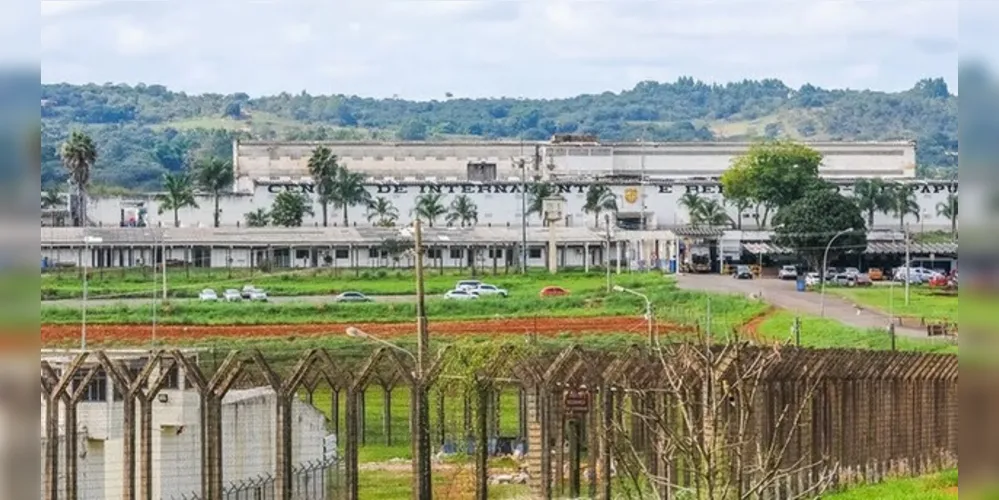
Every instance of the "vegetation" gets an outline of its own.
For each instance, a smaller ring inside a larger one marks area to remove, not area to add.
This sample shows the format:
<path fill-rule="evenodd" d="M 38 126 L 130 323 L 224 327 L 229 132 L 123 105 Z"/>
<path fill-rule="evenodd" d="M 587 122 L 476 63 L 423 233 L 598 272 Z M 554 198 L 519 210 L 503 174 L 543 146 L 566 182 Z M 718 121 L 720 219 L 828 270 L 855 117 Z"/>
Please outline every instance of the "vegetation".
<path fill-rule="evenodd" d="M 272 224 L 277 226 L 294 227 L 301 227 L 305 214 L 313 215 L 312 204 L 310 197 L 306 194 L 302 193 L 296 193 L 289 191 L 283 191 L 276 196 L 269 214 L 269 219 Z"/>
<path fill-rule="evenodd" d="M 191 176 L 185 172 L 171 173 L 164 174 L 164 192 L 156 196 L 157 201 L 159 201 L 159 215 L 169 210 L 173 212 L 174 226 L 180 228 L 179 210 L 186 207 L 199 208 L 195 199 Z"/>
<path fill-rule="evenodd" d="M 959 198 L 957 194 L 949 194 L 947 198 L 944 202 L 941 202 L 935 207 L 937 215 L 948 218 L 951 224 L 951 237 L 957 237 L 957 223 L 959 214 L 958 210 L 959 204 Z"/>
<path fill-rule="evenodd" d="M 956 323 L 958 319 L 958 297 L 937 295 L 925 286 L 911 286 L 910 291 L 910 298 L 909 305 L 905 304 L 903 287 L 899 285 L 892 288 L 883 286 L 860 288 L 829 287 L 826 292 L 839 295 L 861 305 L 875 309 L 887 314 L 892 310 L 896 316 L 919 318 L 924 318 L 929 321 L 946 321 Z"/>
<path fill-rule="evenodd" d="M 800 316 L 800 343 L 802 347 L 819 348 L 837 348 L 860 349 L 887 350 L 891 348 L 891 337 L 883 330 L 866 330 L 848 326 L 834 319 L 806 316 Z M 793 344 L 797 340 L 793 334 L 793 327 L 796 315 L 792 312 L 781 310 L 769 316 L 758 326 L 757 333 L 764 339 Z M 896 349 L 903 351 L 912 351 L 948 354 L 957 354 L 958 346 L 954 343 L 921 339 L 914 339 L 902 336 L 896 336 Z"/>
<path fill-rule="evenodd" d="M 522 138 L 526 140 L 544 140 L 556 133 L 595 134 L 603 140 L 700 140 L 785 138 L 801 140 L 883 140 L 914 139 L 919 142 L 917 164 L 924 174 L 956 176 L 957 150 L 957 98 L 940 78 L 924 79 L 909 90 L 895 93 L 823 89 L 807 84 L 795 90 L 774 79 L 714 85 L 682 77 L 671 83 L 641 82 L 630 90 L 549 100 L 502 98 L 414 102 L 397 99 L 374 99 L 342 95 L 320 96 L 303 93 L 251 98 L 243 93 L 189 95 L 154 84 L 124 85 L 86 85 L 52 84 L 42 86 L 41 175 L 43 186 L 67 179 L 57 149 L 76 130 L 89 134 L 100 151 L 92 165 L 95 183 L 135 189 L 160 189 L 163 173 L 181 171 L 191 157 L 229 157 L 233 138 L 307 140 L 410 139 L 414 140 Z"/>
<path fill-rule="evenodd" d="M 445 219 L 449 225 L 458 224 L 460 227 L 471 226 L 478 222 L 478 212 L 477 205 L 466 195 L 460 195 L 453 200 L 450 206 L 450 211 Z"/>
<path fill-rule="evenodd" d="M 86 208 L 87 204 L 87 189 L 90 183 L 91 171 L 97 159 L 97 150 L 93 140 L 87 135 L 81 132 L 74 131 L 62 145 L 59 154 L 61 161 L 67 172 L 70 181 L 76 189 L 78 212 L 75 216 L 81 222 L 87 220 Z M 73 225 L 81 225 L 77 223 Z"/>
<path fill-rule="evenodd" d="M 334 180 L 340 167 L 337 156 L 333 154 L 329 148 L 320 146 L 313 150 L 313 152 L 307 163 L 308 169 L 317 189 L 322 212 L 323 226 L 328 227 L 328 212 L 329 206 L 332 200 L 332 195 Z"/>
<path fill-rule="evenodd" d="M 601 184 L 593 184 L 587 190 L 585 203 L 583 207 L 583 212 L 594 214 L 595 227 L 600 227 L 600 216 L 604 211 L 615 213 L 619 210 L 615 196 L 608 186 Z"/>
<path fill-rule="evenodd" d="M 219 206 L 221 195 L 232 187 L 234 180 L 234 173 L 231 163 L 217 158 L 207 158 L 199 162 L 195 167 L 195 178 L 197 186 L 202 190 L 212 194 L 214 201 L 214 209 L 213 213 L 214 221 L 214 227 L 219 227 L 220 223 L 220 215 L 221 211 Z"/>
<path fill-rule="evenodd" d="M 447 214 L 448 210 L 442 201 L 443 195 L 429 193 L 418 196 L 413 209 L 413 213 L 418 219 L 427 223 L 429 227 L 433 227 L 438 218 Z"/>
<path fill-rule="evenodd" d="M 383 197 L 377 197 L 368 205 L 366 217 L 369 222 L 374 222 L 375 226 L 386 227 L 393 227 L 399 216 L 399 211 L 389 200 Z"/>
<path fill-rule="evenodd" d="M 816 182 L 801 198 L 780 209 L 774 218 L 775 234 L 775 244 L 792 249 L 808 263 L 810 269 L 818 269 L 824 273 L 823 259 L 828 248 L 831 258 L 843 253 L 863 250 L 866 245 L 866 233 L 864 219 L 855 201 L 837 192 L 835 188 L 822 182 Z"/>
<path fill-rule="evenodd" d="M 850 488 L 842 492 L 823 495 L 822 498 L 826 500 L 955 500 L 959 499 L 958 490 L 958 470 L 950 470 L 941 473 L 919 478 L 904 478 L 887 480 L 881 484 L 866 485 Z"/>

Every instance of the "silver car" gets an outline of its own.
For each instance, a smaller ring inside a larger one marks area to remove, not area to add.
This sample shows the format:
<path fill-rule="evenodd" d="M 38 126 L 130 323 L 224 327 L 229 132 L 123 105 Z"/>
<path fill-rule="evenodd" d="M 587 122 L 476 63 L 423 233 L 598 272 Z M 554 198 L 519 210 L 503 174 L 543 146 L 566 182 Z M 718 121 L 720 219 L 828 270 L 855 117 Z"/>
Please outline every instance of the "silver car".
<path fill-rule="evenodd" d="M 452 290 L 446 293 L 443 297 L 447 300 L 472 300 L 481 298 L 476 293 L 464 290 Z"/>
<path fill-rule="evenodd" d="M 252 302 L 268 302 L 268 297 L 265 291 L 261 289 L 255 288 L 249 291 L 249 300 Z"/>
<path fill-rule="evenodd" d="M 224 291 L 222 298 L 225 302 L 239 302 L 242 300 L 242 296 L 239 290 L 235 289 L 228 289 Z"/>
<path fill-rule="evenodd" d="M 213 289 L 203 289 L 199 294 L 199 301 L 207 301 L 211 302 L 218 301 L 219 297 Z"/>
<path fill-rule="evenodd" d="M 476 294 L 480 296 L 489 295 L 496 295 L 506 298 L 508 294 L 507 290 L 491 285 L 482 283 L 478 285 L 478 287 L 473 290 Z"/>

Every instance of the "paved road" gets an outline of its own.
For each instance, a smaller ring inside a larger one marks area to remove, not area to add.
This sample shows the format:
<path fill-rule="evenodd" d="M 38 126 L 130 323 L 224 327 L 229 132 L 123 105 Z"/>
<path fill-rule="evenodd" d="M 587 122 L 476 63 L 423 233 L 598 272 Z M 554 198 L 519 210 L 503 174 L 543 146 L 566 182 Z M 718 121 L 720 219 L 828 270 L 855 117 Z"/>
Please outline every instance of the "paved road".
<path fill-rule="evenodd" d="M 270 303 L 333 303 L 333 295 L 321 295 L 319 296 L 272 296 L 268 298 Z M 135 306 L 150 305 L 150 298 L 124 298 L 120 299 L 87 299 L 88 307 L 95 307 L 116 305 Z M 415 301 L 415 295 L 394 295 L 392 296 L 370 296 L 375 302 L 390 303 L 406 303 Z M 59 300 L 49 300 L 41 301 L 42 306 L 75 307 L 82 307 L 82 299 L 61 299 Z M 198 301 L 194 298 L 172 298 L 171 302 Z M 436 296 L 428 295 L 428 299 Z"/>
<path fill-rule="evenodd" d="M 679 277 L 678 286 L 685 289 L 744 295 L 754 295 L 777 307 L 807 315 L 819 316 L 822 311 L 822 301 L 820 293 L 810 292 L 797 292 L 795 281 L 784 281 L 773 279 L 736 280 L 730 276 L 685 274 Z M 859 310 L 854 303 L 831 294 L 825 293 L 825 316 L 849 326 L 866 329 L 875 328 L 886 329 L 889 322 L 887 315 L 869 309 Z M 926 338 L 925 330 L 901 327 L 896 327 L 896 334 L 917 338 Z"/>

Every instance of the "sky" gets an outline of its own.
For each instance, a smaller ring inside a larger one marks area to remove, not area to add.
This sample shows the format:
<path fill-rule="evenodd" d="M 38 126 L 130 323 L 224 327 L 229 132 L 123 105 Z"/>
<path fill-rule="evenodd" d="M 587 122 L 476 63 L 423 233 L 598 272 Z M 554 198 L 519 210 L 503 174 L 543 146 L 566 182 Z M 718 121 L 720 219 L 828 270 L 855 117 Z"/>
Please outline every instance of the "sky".
<path fill-rule="evenodd" d="M 865 88 L 890 91 L 909 89 L 921 78 L 942 76 L 956 91 L 958 50 L 968 50 L 958 32 L 994 38 L 991 20 L 999 19 L 998 1 L 963 0 L 961 8 L 973 4 L 978 14 L 959 13 L 957 0 L 469 0 L 278 0 L 42 0 L 40 14 L 42 82 L 159 84 L 187 92 L 247 93 L 253 96 L 300 92 L 422 99 L 499 96 L 551 98 L 627 89 L 644 80 L 672 81 L 683 75 L 720 83 L 745 79 L 778 78 L 794 88 L 807 83 L 829 88 Z M 1 30 L 17 30 L 28 24 L 7 21 Z"/>

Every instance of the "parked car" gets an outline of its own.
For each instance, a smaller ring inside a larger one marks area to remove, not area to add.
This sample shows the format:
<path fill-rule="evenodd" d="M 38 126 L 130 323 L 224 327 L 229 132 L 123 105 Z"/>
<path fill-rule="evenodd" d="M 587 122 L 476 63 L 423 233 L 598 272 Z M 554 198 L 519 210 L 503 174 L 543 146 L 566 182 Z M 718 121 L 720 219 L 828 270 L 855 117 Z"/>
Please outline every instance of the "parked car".
<path fill-rule="evenodd" d="M 455 290 L 462 290 L 469 291 L 476 290 L 482 283 L 477 280 L 461 280 L 456 283 Z"/>
<path fill-rule="evenodd" d="M 228 289 L 224 291 L 222 298 L 225 302 L 238 302 L 242 300 L 242 296 L 240 291 L 236 289 Z"/>
<path fill-rule="evenodd" d="M 470 300 L 479 299 L 479 295 L 473 292 L 461 289 L 456 289 L 447 292 L 443 297 L 447 300 Z"/>
<path fill-rule="evenodd" d="M 818 286 L 821 282 L 821 278 L 819 273 L 815 272 L 811 272 L 806 274 L 805 278 L 805 282 L 806 286 Z"/>
<path fill-rule="evenodd" d="M 854 276 L 854 284 L 857 286 L 872 286 L 873 282 L 868 273 L 860 273 Z"/>
<path fill-rule="evenodd" d="M 348 291 L 349 292 L 344 292 L 338 295 L 333 300 L 338 303 L 349 302 L 370 302 L 373 300 L 360 292 Z"/>
<path fill-rule="evenodd" d="M 839 272 L 832 275 L 827 275 L 827 283 L 836 285 L 841 286 L 853 286 L 856 277 L 845 272 Z"/>
<path fill-rule="evenodd" d="M 858 268 L 854 267 L 847 267 L 843 269 L 843 274 L 854 277 L 862 273 L 860 271 Z"/>
<path fill-rule="evenodd" d="M 873 281 L 880 281 L 884 279 L 884 274 L 881 268 L 870 268 L 867 273 L 869 277 Z"/>
<path fill-rule="evenodd" d="M 920 267 L 914 267 L 910 268 L 904 267 L 896 268 L 893 277 L 894 280 L 904 282 L 907 278 L 910 283 L 920 284 L 928 282 L 932 279 L 941 275 L 941 273 Z"/>
<path fill-rule="evenodd" d="M 218 301 L 219 298 L 216 292 L 212 289 L 203 289 L 199 294 L 199 301 Z"/>
<path fill-rule="evenodd" d="M 252 292 L 257 289 L 251 284 L 247 284 L 241 289 L 240 293 L 242 298 L 246 299 L 250 299 L 250 296 Z"/>
<path fill-rule="evenodd" d="M 248 300 L 255 302 L 268 302 L 268 297 L 265 291 L 261 289 L 254 288 L 249 292 L 249 296 Z"/>
<path fill-rule="evenodd" d="M 474 290 L 479 296 L 490 295 L 498 295 L 504 298 L 508 296 L 507 290 L 491 285 L 482 283 Z"/>
<path fill-rule="evenodd" d="M 570 293 L 567 289 L 557 286 L 546 286 L 539 292 L 539 296 L 544 297 L 566 296 Z"/>
<path fill-rule="evenodd" d="M 733 275 L 734 279 L 753 279 L 753 274 L 750 266 L 744 265 L 738 265 Z"/>
<path fill-rule="evenodd" d="M 784 265 L 778 272 L 778 278 L 782 280 L 793 280 L 798 278 L 798 272 L 796 266 L 790 265 Z"/>

